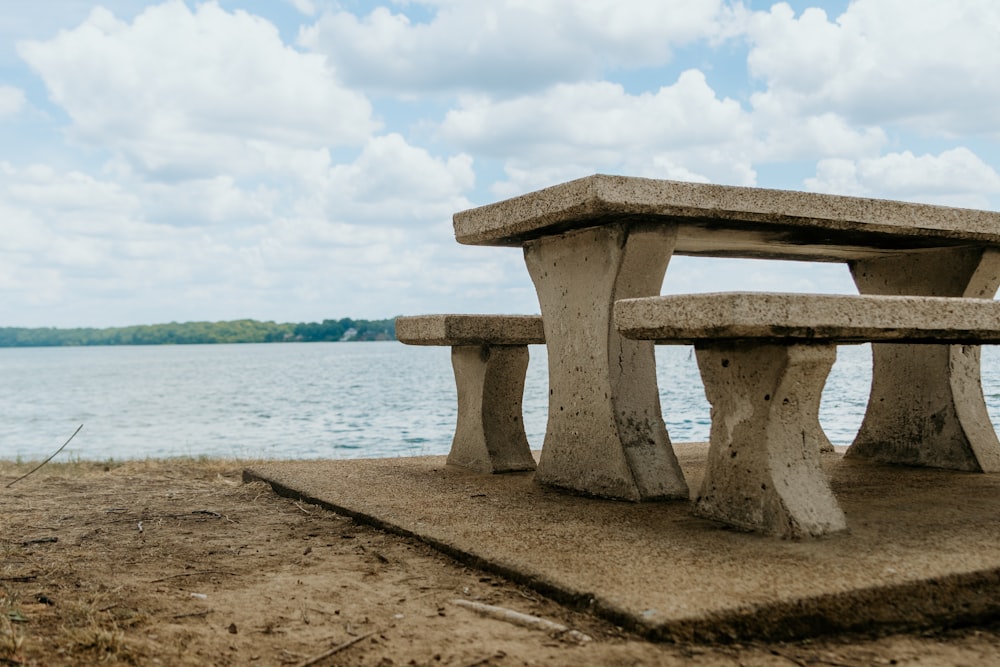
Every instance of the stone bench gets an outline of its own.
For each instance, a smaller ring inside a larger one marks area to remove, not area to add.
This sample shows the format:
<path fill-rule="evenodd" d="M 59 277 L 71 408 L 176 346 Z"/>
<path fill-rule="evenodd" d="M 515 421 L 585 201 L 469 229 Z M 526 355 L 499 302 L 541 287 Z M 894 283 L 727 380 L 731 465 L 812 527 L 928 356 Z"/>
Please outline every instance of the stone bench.
<path fill-rule="evenodd" d="M 529 358 L 527 345 L 545 343 L 541 317 L 508 315 L 463 315 L 446 314 L 400 317 L 396 318 L 396 339 L 406 344 L 450 346 L 458 400 L 458 413 L 455 434 L 447 462 L 484 473 L 497 473 L 534 470 L 536 466 L 525 434 L 522 415 L 523 390 Z"/>
<path fill-rule="evenodd" d="M 1000 343 L 1000 304 L 991 299 L 903 296 L 851 296 L 755 293 L 717 293 L 618 300 L 614 307 L 615 328 L 625 337 L 663 344 L 693 344 L 712 413 L 709 455 L 704 480 L 695 502 L 695 513 L 741 528 L 784 537 L 818 536 L 847 529 L 845 518 L 820 467 L 820 447 L 827 441 L 817 420 L 823 386 L 836 357 L 836 344 L 872 342 L 968 345 L 970 355 L 982 343 Z M 895 370 L 897 383 L 920 382 L 908 365 Z M 935 421 L 934 414 L 912 414 L 909 418 Z M 982 391 L 977 375 L 966 387 Z"/>

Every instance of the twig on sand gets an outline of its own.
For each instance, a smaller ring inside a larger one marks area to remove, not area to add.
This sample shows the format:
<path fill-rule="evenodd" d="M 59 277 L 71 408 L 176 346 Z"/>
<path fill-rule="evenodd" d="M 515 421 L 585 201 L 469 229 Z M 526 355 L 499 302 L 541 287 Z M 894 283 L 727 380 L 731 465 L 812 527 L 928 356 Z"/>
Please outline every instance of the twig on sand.
<path fill-rule="evenodd" d="M 463 667 L 478 667 L 486 664 L 493 659 L 500 660 L 506 656 L 506 653 L 502 651 L 498 651 L 494 653 L 476 660 L 470 663 L 468 663 Z"/>
<path fill-rule="evenodd" d="M 536 616 L 519 612 L 506 608 L 460 599 L 454 599 L 451 603 L 472 610 L 481 615 L 519 625 L 552 633 L 558 637 L 581 643 L 592 641 L 591 637 L 585 634 L 558 623 Z"/>
<path fill-rule="evenodd" d="M 776 650 L 772 649 L 771 654 L 784 659 L 801 667 L 807 667 L 806 663 L 793 656 L 787 655 Z"/>
<path fill-rule="evenodd" d="M 22 480 L 35 472 L 46 464 L 64 449 L 83 427 L 82 423 L 58 450 L 57 450 L 33 469 L 27 473 L 7 484 L 4 488 L 9 488 L 14 484 Z"/>
<path fill-rule="evenodd" d="M 37 544 L 54 543 L 58 542 L 58 537 L 54 536 L 48 536 L 44 537 L 26 540 L 21 542 L 21 546 L 29 546 Z"/>
<path fill-rule="evenodd" d="M 295 667 L 309 667 L 361 641 L 378 633 L 380 631 L 376 630 L 366 634 L 356 637 L 319 654 L 313 656 L 297 664 Z"/>
<path fill-rule="evenodd" d="M 236 573 L 218 570 L 206 570 L 202 571 L 196 571 L 180 573 L 152 580 L 148 583 L 158 583 L 166 581 L 170 579 L 208 574 L 215 574 L 231 576 L 236 576 Z"/>

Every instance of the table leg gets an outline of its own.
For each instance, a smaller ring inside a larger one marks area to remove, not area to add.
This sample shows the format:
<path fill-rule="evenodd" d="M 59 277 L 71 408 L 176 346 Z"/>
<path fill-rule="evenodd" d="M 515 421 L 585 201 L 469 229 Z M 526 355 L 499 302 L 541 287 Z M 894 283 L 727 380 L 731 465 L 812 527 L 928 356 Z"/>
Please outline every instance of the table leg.
<path fill-rule="evenodd" d="M 971 471 L 1000 472 L 1000 444 L 990 422 L 981 387 L 979 346 L 947 345 L 914 345 L 873 343 L 873 373 L 871 393 L 866 413 L 858 434 L 846 455 L 880 462 Z M 958 248 L 946 250 L 928 250 L 851 263 L 851 272 L 859 291 L 864 294 L 881 294 L 992 298 L 1000 284 L 1000 253 L 992 250 Z"/>
<path fill-rule="evenodd" d="M 827 376 L 836 358 L 835 345 L 759 345 L 738 344 L 697 346 L 696 354 L 707 397 L 713 408 L 709 453 L 704 479 L 695 502 L 695 513 L 739 527 L 785 538 L 822 535 L 846 530 L 846 521 L 820 466 L 820 451 L 826 437 L 813 424 Z"/>
<path fill-rule="evenodd" d="M 676 228 L 660 225 L 646 229 L 623 225 L 609 225 L 531 241 L 524 246 L 525 260 L 537 291 L 544 323 L 549 367 L 549 408 L 547 429 L 536 477 L 539 482 L 591 495 L 636 501 L 672 498 L 689 499 L 688 488 L 672 448 L 662 418 L 657 385 L 653 342 L 628 340 L 618 335 L 613 322 L 613 304 L 618 299 L 658 294 L 676 239 Z"/>

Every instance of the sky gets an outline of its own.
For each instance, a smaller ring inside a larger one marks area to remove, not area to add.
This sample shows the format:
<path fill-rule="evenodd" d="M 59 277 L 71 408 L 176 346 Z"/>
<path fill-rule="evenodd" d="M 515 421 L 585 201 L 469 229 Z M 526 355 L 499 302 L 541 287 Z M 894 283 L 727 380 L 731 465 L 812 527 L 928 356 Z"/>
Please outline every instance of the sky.
<path fill-rule="evenodd" d="M 450 217 L 456 212 L 594 173 L 600 173 L 866 196 L 1000 211 L 1000 4 L 994 0 L 844 0 L 779 2 L 752 0 L 214 0 L 44 0 L 0 0 L 0 327 L 98 327 L 247 318 L 291 322 L 443 312 L 538 313 L 538 303 L 519 249 L 457 245 Z M 741 289 L 853 293 L 844 265 L 674 257 L 667 272 L 663 293 Z"/>

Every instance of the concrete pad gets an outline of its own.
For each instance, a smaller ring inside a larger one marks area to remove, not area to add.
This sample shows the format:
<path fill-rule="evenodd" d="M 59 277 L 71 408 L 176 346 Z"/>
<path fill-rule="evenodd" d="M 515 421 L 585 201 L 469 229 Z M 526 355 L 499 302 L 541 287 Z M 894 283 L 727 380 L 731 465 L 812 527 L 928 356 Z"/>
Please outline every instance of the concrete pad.
<path fill-rule="evenodd" d="M 509 577 L 559 601 L 585 609 L 653 639 L 667 641 L 723 641 L 735 639 L 784 639 L 838 632 L 916 628 L 978 621 L 1000 613 L 1000 475 L 885 466 L 843 458 L 839 452 L 822 455 L 822 462 L 851 530 L 831 537 L 798 541 L 781 540 L 722 528 L 719 524 L 692 516 L 689 502 L 635 503 L 572 496 L 534 484 L 534 473 L 483 475 L 445 464 L 445 457 L 318 461 L 261 462 L 244 471 L 244 480 L 267 480 L 278 493 L 310 501 L 395 533 L 415 537 L 468 564 Z M 701 443 L 674 445 L 690 487 L 700 487 L 708 446 Z"/>

